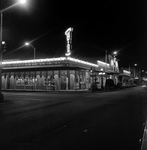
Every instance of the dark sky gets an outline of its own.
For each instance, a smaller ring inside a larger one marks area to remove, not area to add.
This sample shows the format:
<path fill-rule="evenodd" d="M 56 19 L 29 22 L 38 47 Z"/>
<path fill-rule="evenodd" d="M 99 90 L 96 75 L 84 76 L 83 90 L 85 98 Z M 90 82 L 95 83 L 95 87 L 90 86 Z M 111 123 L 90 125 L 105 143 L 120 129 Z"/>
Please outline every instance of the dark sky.
<path fill-rule="evenodd" d="M 64 56 L 66 48 L 66 39 L 64 34 L 65 30 L 69 27 L 73 27 L 73 48 L 74 52 L 73 57 L 77 57 L 84 58 L 88 57 L 92 59 L 96 60 L 105 56 L 106 49 L 110 54 L 114 51 L 119 51 L 118 56 L 120 66 L 126 67 L 131 66 L 133 67 L 134 63 L 138 63 L 138 68 L 147 70 L 147 8 L 147 4 L 146 0 L 101 0 L 80 1 L 73 0 L 75 1 L 53 0 L 28 0 L 26 6 L 16 6 L 4 12 L 3 39 L 7 44 L 7 51 L 3 54 L 4 59 L 33 59 L 33 51 L 30 47 L 26 47 L 19 48 L 27 41 L 32 41 L 32 45 L 36 48 L 36 58 L 42 58 L 57 57 Z M 3 7 L 8 6 L 16 2 L 18 0 L 3 0 Z"/>

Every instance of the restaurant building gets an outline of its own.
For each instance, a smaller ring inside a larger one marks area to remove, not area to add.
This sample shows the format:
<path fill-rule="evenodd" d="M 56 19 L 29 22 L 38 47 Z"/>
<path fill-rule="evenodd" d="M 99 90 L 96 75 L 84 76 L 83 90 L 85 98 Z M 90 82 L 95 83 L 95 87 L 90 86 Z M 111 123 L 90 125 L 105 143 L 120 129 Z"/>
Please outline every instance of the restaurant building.
<path fill-rule="evenodd" d="M 53 58 L 40 59 L 28 60 L 12 60 L 2 62 L 2 90 L 21 90 L 25 91 L 29 90 L 34 91 L 39 91 L 62 90 L 89 90 L 94 84 L 98 89 L 102 89 L 105 85 L 107 79 L 112 79 L 116 85 L 119 81 L 118 77 L 119 73 L 118 61 L 115 56 L 109 56 L 108 63 L 97 60 L 93 63 L 79 59 L 71 57 L 72 51 L 72 36 L 73 28 L 68 28 L 65 32 L 67 43 L 65 57 Z"/>
<path fill-rule="evenodd" d="M 57 58 L 48 58 L 44 59 L 28 60 L 5 61 L 2 62 L 2 90 L 24 90 L 38 91 L 43 90 L 41 91 L 58 90 L 71 90 L 90 89 L 91 85 L 95 82 L 100 90 L 102 86 L 105 86 L 105 81 L 109 78 L 114 80 L 115 84 L 119 83 L 118 82 L 118 77 L 119 71 L 118 64 L 116 61 L 114 65 L 111 59 L 111 64 L 106 63 L 101 61 L 97 61 L 97 63 L 93 63 L 74 58 L 70 57 L 61 57 Z"/>

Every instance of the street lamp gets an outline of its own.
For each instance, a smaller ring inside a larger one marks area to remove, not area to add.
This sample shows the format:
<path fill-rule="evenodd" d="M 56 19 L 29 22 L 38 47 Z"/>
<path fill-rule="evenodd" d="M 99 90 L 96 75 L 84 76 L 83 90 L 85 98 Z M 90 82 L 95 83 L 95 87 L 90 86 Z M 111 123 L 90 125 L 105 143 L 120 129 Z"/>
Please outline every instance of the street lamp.
<path fill-rule="evenodd" d="M 3 54 L 6 50 L 6 45 L 5 41 L 2 41 L 1 50 L 1 55 L 3 55 Z"/>
<path fill-rule="evenodd" d="M 0 101 L 3 101 L 4 99 L 4 97 L 1 91 L 2 91 L 2 48 L 3 34 L 3 12 L 17 5 L 17 4 L 24 3 L 27 1 L 25 0 L 20 0 L 16 3 L 6 8 L 2 9 L 2 0 L 0 0 Z"/>
<path fill-rule="evenodd" d="M 114 51 L 113 54 L 114 57 L 118 56 L 117 55 L 117 51 Z"/>
<path fill-rule="evenodd" d="M 24 44 L 27 46 L 31 46 L 33 48 L 34 52 L 34 59 L 35 61 L 35 56 L 36 50 L 34 46 L 27 42 Z"/>
<path fill-rule="evenodd" d="M 145 78 L 145 71 L 143 70 L 142 69 L 141 74 L 142 79 Z"/>
<path fill-rule="evenodd" d="M 102 67 L 100 70 L 101 72 L 98 74 L 101 75 L 101 89 L 103 90 L 104 89 L 103 82 L 103 77 L 105 74 L 104 70 L 103 69 Z"/>
<path fill-rule="evenodd" d="M 136 77 L 136 68 L 135 68 L 137 65 L 138 64 L 134 64 L 134 78 Z"/>
<path fill-rule="evenodd" d="M 20 0 L 20 3 L 26 3 L 26 0 Z"/>

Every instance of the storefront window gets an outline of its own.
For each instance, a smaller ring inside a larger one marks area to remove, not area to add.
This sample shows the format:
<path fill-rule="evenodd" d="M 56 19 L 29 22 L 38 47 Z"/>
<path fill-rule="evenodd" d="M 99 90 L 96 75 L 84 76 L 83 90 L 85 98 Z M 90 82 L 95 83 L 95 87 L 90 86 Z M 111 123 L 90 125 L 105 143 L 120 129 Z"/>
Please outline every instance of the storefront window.
<path fill-rule="evenodd" d="M 26 77 L 25 76 L 25 80 L 23 77 L 18 78 L 20 77 L 16 77 L 16 86 L 25 86 L 23 85 L 28 86 L 37 85 L 37 79 Z"/>
<path fill-rule="evenodd" d="M 60 77 L 61 79 L 61 89 L 64 89 L 62 90 L 66 89 L 66 76 L 62 76 Z"/>
<path fill-rule="evenodd" d="M 28 85 L 28 77 L 25 77 L 24 82 L 25 85 Z"/>
<path fill-rule="evenodd" d="M 29 79 L 28 77 L 28 85 L 31 85 L 29 86 L 33 85 L 37 85 L 37 79 L 35 78 L 30 77 Z"/>
<path fill-rule="evenodd" d="M 47 86 L 54 86 L 54 80 L 53 76 L 49 76 L 46 78 L 45 79 L 44 85 Z"/>
<path fill-rule="evenodd" d="M 76 83 L 79 83 L 79 76 L 77 74 Z"/>
<path fill-rule="evenodd" d="M 16 81 L 16 85 L 24 85 L 24 79 L 22 78 L 17 78 Z"/>

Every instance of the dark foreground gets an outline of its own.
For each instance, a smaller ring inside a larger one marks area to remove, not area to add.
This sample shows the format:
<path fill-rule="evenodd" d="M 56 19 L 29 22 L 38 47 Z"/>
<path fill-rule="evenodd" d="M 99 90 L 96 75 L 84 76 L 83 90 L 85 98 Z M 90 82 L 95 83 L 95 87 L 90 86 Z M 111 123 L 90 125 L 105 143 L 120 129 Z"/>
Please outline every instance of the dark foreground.
<path fill-rule="evenodd" d="M 147 90 L 141 87 L 142 86 L 118 91 L 102 93 L 76 92 L 51 92 L 47 93 L 43 92 L 34 93 L 28 92 L 17 93 L 9 92 L 4 92 L 6 102 L 0 103 L 0 146 L 2 150 L 6 149 L 25 150 L 58 150 L 62 149 L 67 150 L 85 149 L 92 150 L 106 150 L 110 149 L 117 150 L 140 150 L 141 146 L 139 140 L 143 135 L 143 123 L 145 122 L 147 115 Z"/>

